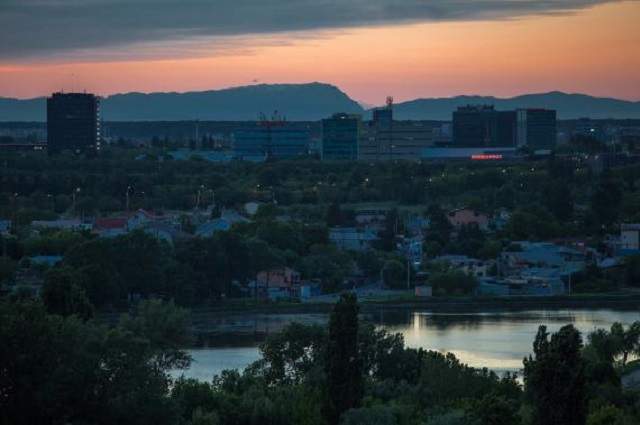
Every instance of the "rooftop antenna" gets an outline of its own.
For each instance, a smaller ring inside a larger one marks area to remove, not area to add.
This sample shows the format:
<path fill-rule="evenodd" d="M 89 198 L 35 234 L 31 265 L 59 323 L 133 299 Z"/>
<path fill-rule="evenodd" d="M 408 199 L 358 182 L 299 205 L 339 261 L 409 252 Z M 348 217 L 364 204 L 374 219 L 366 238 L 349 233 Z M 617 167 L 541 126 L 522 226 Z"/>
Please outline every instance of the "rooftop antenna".
<path fill-rule="evenodd" d="M 386 104 L 387 108 L 392 108 L 393 106 L 394 100 L 393 96 L 387 96 L 386 100 Z"/>

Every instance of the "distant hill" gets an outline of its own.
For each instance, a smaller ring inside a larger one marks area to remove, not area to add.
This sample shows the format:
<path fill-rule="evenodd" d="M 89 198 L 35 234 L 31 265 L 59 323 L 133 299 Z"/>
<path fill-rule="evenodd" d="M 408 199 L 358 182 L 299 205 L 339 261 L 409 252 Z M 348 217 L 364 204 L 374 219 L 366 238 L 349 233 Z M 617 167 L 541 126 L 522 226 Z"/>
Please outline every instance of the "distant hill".
<path fill-rule="evenodd" d="M 105 121 L 129 121 L 164 120 L 168 121 L 189 120 L 256 120 L 261 112 L 269 116 L 276 110 L 290 120 L 317 120 L 327 117 L 336 112 L 363 113 L 363 108 L 335 86 L 317 83 L 295 84 L 256 85 L 209 91 L 178 93 L 134 93 L 118 94 L 106 97 L 102 102 L 102 116 Z M 23 100 L 0 98 L 0 121 L 46 121 L 46 102 L 44 98 Z"/>
<path fill-rule="evenodd" d="M 503 98 L 476 96 L 460 96 L 448 98 L 437 98 L 419 99 L 401 103 L 394 105 L 394 118 L 402 120 L 422 119 L 427 120 L 451 120 L 451 113 L 459 106 L 470 104 L 487 104 L 494 105 L 497 110 L 511 110 L 519 108 L 545 108 L 558 110 L 558 119 L 574 119 L 584 117 L 588 117 L 596 119 L 615 118 L 620 119 L 629 118 L 640 119 L 640 102 L 633 102 L 610 98 L 601 98 L 580 94 L 570 94 L 559 92 L 552 92 L 539 94 L 530 94 L 509 98 Z"/>
<path fill-rule="evenodd" d="M 105 121 L 145 121 L 214 120 L 225 121 L 256 120 L 260 112 L 270 115 L 277 110 L 289 120 L 298 121 L 308 120 L 313 121 L 327 117 L 336 112 L 362 113 L 370 117 L 370 112 L 333 85 L 318 83 L 292 84 L 256 85 L 209 91 L 178 93 L 130 93 L 107 96 L 102 103 L 102 116 Z M 601 98 L 580 94 L 567 94 L 559 92 L 531 94 L 510 98 L 501 98 L 477 96 L 462 96 L 447 98 L 425 98 L 394 104 L 395 118 L 402 120 L 450 120 L 452 112 L 459 106 L 470 104 L 490 104 L 501 110 L 531 107 L 557 109 L 559 119 L 574 119 L 582 117 L 623 119 L 628 118 L 640 119 L 640 103 L 608 98 Z M 45 97 L 26 100 L 0 98 L 0 121 L 46 121 Z"/>

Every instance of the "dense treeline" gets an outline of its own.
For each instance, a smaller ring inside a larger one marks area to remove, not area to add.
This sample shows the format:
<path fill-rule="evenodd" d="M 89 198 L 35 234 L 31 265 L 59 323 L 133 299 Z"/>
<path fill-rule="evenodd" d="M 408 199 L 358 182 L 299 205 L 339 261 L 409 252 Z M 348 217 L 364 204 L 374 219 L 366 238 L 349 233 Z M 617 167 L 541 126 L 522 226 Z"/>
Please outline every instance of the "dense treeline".
<path fill-rule="evenodd" d="M 602 424 L 631 425 L 640 420 L 640 399 L 637 392 L 622 389 L 620 375 L 632 353 L 639 353 L 640 322 L 626 328 L 617 323 L 609 330 L 594 330 L 583 343 L 582 335 L 570 324 L 551 335 L 542 326 L 534 341 L 532 355 L 524 360 L 524 388 L 514 374 L 501 377 L 485 369 L 475 369 L 460 363 L 453 355 L 405 347 L 403 338 L 358 321 L 358 307 L 354 295 L 344 294 L 334 308 L 327 328 L 295 324 L 272 336 L 260 348 L 261 358 L 242 372 L 228 370 L 206 382 L 174 377 L 173 371 L 189 366 L 189 356 L 182 350 L 189 342 L 187 313 L 171 304 L 154 301 L 142 302 L 135 311 L 111 327 L 73 315 L 48 314 L 41 303 L 17 299 L 0 302 L 0 424 L 34 424 L 233 424 L 237 425 L 280 424 L 495 425 L 598 425 Z"/>
<path fill-rule="evenodd" d="M 317 205 L 390 202 L 406 206 L 428 206 L 436 203 L 447 209 L 465 205 L 491 214 L 502 207 L 518 212 L 512 228 L 520 236 L 544 238 L 578 233 L 582 231 L 597 232 L 619 220 L 637 220 L 640 201 L 637 182 L 640 177 L 640 167 L 633 166 L 596 176 L 585 163 L 563 159 L 511 164 L 444 164 L 397 162 L 375 163 L 327 163 L 314 160 L 284 161 L 257 164 L 238 162 L 215 164 L 196 159 L 181 161 L 171 160 L 160 151 L 119 150 L 113 147 L 95 159 L 70 156 L 49 157 L 35 154 L 4 154 L 0 171 L 0 215 L 9 218 L 16 215 L 20 223 L 27 224 L 30 219 L 48 217 L 52 213 L 73 212 L 87 216 L 124 210 L 127 189 L 132 186 L 131 207 L 158 210 L 194 209 L 199 190 L 206 188 L 201 194 L 202 204 L 216 203 L 229 208 L 250 200 L 276 200 L 279 207 L 296 216 L 310 221 L 324 218 L 324 209 L 318 209 Z"/>

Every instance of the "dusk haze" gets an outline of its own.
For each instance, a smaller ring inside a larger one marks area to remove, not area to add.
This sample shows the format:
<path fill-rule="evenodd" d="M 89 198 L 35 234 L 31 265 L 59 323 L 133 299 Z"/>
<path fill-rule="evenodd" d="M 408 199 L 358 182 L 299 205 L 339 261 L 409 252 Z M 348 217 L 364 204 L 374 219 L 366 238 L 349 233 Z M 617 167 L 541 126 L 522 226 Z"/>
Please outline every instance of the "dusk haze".
<path fill-rule="evenodd" d="M 0 425 L 640 425 L 640 0 L 0 0 Z"/>

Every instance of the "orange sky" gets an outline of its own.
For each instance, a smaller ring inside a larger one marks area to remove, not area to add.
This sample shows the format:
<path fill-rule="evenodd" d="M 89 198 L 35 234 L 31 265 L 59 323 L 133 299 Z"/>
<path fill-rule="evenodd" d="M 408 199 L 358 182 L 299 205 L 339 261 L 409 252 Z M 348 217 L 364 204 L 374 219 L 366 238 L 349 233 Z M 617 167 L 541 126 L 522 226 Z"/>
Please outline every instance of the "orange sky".
<path fill-rule="evenodd" d="M 515 20 L 426 23 L 265 36 L 236 40 L 225 50 L 207 54 L 205 46 L 196 57 L 165 60 L 72 62 L 56 63 L 55 59 L 42 62 L 0 63 L 0 96 L 33 97 L 64 89 L 68 91 L 84 89 L 103 95 L 131 91 L 182 91 L 212 89 L 249 84 L 255 79 L 263 83 L 322 81 L 337 85 L 355 99 L 373 104 L 382 104 L 386 95 L 392 95 L 399 101 L 423 97 L 441 97 L 462 94 L 479 94 L 509 96 L 524 93 L 557 90 L 640 100 L 640 2 L 629 1 L 598 6 L 563 16 L 534 16 Z M 135 57 L 137 51 L 132 46 L 128 54 Z"/>

